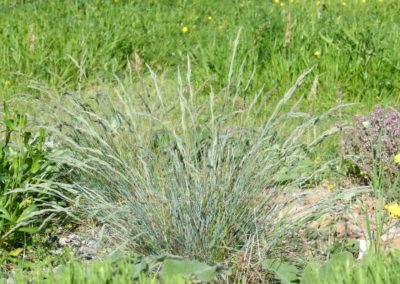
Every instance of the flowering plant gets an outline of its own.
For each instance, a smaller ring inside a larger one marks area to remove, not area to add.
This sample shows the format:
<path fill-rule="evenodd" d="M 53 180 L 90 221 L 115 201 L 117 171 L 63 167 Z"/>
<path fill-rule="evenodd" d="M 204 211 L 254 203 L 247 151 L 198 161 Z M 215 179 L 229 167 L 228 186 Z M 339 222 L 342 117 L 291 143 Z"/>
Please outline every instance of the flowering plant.
<path fill-rule="evenodd" d="M 385 205 L 385 208 L 388 212 L 391 217 L 395 217 L 400 218 L 400 208 L 399 204 L 395 203 L 393 204 L 391 204 Z"/>
<path fill-rule="evenodd" d="M 393 178 L 399 174 L 400 166 L 400 111 L 388 107 L 384 108 L 378 105 L 375 110 L 364 116 L 357 116 L 354 121 L 353 125 L 347 133 L 346 138 L 346 152 L 351 156 L 351 160 L 359 167 L 364 176 L 371 177 L 376 169 L 384 171 L 386 177 Z"/>

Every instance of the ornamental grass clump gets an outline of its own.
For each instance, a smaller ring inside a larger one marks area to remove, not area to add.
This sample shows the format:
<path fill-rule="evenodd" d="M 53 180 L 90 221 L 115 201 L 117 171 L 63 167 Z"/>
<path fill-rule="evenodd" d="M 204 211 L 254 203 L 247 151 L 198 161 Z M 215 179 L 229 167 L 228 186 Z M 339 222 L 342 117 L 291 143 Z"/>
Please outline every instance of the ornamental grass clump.
<path fill-rule="evenodd" d="M 253 118 L 259 102 L 263 101 L 262 90 L 248 103 L 246 108 L 235 109 L 235 101 L 240 95 L 240 88 L 235 88 L 236 94 L 232 92 L 233 73 L 229 76 L 227 86 L 216 94 L 211 86 L 207 95 L 199 95 L 200 90 L 205 93 L 204 85 L 199 90 L 192 86 L 190 78 L 190 64 L 184 81 L 179 71 L 175 92 L 168 86 L 163 86 L 150 68 L 153 88 L 143 80 L 144 87 L 134 82 L 132 74 L 127 74 L 125 81 L 120 81 L 113 95 L 99 94 L 92 100 L 82 101 L 81 97 L 64 97 L 58 106 L 57 117 L 59 128 L 52 133 L 70 154 L 61 160 L 75 170 L 76 187 L 82 192 L 79 208 L 84 217 L 93 217 L 108 228 L 108 236 L 116 246 L 136 253 L 151 254 L 167 253 L 191 257 L 210 262 L 225 260 L 243 251 L 247 258 L 262 257 L 275 249 L 285 236 L 296 234 L 298 228 L 304 225 L 318 206 L 296 212 L 292 211 L 289 219 L 290 205 L 302 198 L 291 193 L 285 187 L 302 185 L 319 173 L 299 166 L 319 143 L 337 131 L 335 127 L 327 129 L 311 140 L 307 140 L 316 123 L 324 119 L 326 115 L 315 117 L 308 114 L 295 111 L 296 103 L 290 109 L 287 104 L 312 69 L 303 74 L 265 118 L 256 123 Z M 318 171 L 323 171 L 329 165 L 323 165 Z"/>
<path fill-rule="evenodd" d="M 384 108 L 378 105 L 375 110 L 364 116 L 357 116 L 354 121 L 353 126 L 349 131 L 347 137 L 347 151 L 350 155 L 352 160 L 359 168 L 363 175 L 371 178 L 378 169 L 383 171 L 386 178 L 393 180 L 399 175 L 400 166 L 396 158 L 400 151 L 400 111 L 388 107 Z"/>

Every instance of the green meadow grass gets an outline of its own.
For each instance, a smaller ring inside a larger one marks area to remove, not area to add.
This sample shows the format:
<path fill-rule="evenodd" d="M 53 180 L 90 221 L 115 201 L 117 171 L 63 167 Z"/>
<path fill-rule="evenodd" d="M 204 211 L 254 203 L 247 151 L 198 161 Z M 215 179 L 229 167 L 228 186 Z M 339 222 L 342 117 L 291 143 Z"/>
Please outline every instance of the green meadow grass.
<path fill-rule="evenodd" d="M 57 1 L 16 1 L 4 0 L 0 5 L 0 78 L 2 85 L 0 97 L 8 98 L 18 93 L 36 93 L 29 88 L 30 79 L 38 80 L 55 87 L 61 91 L 75 90 L 80 86 L 91 86 L 106 82 L 115 84 L 113 75 L 121 76 L 126 69 L 128 60 L 141 62 L 142 72 L 149 72 L 144 64 L 167 76 L 175 76 L 177 68 L 185 69 L 188 56 L 192 65 L 192 80 L 199 85 L 206 79 L 219 86 L 227 80 L 233 42 L 240 28 L 241 34 L 235 71 L 243 74 L 240 81 L 234 85 L 245 90 L 244 84 L 251 75 L 255 78 L 244 97 L 249 96 L 265 84 L 265 90 L 274 89 L 273 97 L 279 98 L 303 71 L 315 64 L 319 78 L 318 93 L 312 108 L 323 110 L 336 104 L 338 89 L 343 93 L 343 101 L 362 102 L 362 109 L 368 109 L 377 103 L 399 104 L 400 70 L 400 29 L 398 18 L 400 11 L 400 2 L 396 0 L 368 0 L 363 4 L 361 0 L 339 1 L 305 1 L 282 1 L 283 7 L 274 1 L 169 1 L 79 0 Z M 285 48 L 285 38 L 289 12 L 291 16 L 290 42 Z M 185 26 L 188 32 L 182 32 Z"/>

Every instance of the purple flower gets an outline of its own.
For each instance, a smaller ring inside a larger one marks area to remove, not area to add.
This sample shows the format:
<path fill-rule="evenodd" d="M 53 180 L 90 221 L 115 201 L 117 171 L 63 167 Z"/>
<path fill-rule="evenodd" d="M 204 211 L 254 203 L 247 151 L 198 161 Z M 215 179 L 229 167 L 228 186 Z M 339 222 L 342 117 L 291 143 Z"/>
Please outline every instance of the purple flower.
<path fill-rule="evenodd" d="M 353 125 L 350 130 L 346 133 L 346 152 L 354 157 L 353 161 L 359 168 L 370 176 L 373 174 L 374 166 L 378 168 L 382 165 L 388 177 L 393 177 L 399 173 L 399 165 L 396 164 L 393 157 L 400 152 L 400 113 L 397 109 L 389 108 L 383 108 L 377 104 L 376 109 L 365 116 L 357 116 L 354 118 Z"/>

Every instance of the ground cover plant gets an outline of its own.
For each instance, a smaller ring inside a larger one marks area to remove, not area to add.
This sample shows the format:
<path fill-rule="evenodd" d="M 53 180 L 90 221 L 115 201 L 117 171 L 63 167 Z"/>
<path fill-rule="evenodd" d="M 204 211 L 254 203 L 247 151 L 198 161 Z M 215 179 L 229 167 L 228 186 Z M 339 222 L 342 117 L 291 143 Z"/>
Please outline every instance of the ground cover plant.
<path fill-rule="evenodd" d="M 155 267 L 158 263 L 149 259 L 138 261 L 126 259 L 98 261 L 89 263 L 71 262 L 56 272 L 49 270 L 35 269 L 28 274 L 18 271 L 15 276 L 16 283 L 25 283 L 32 280 L 36 283 L 99 283 L 198 283 L 199 279 L 206 281 L 210 280 L 223 279 L 224 272 L 203 264 L 186 260 L 166 260 L 160 263 L 162 269 L 158 272 L 149 272 L 149 267 Z M 359 264 L 351 254 L 345 252 L 334 255 L 329 261 L 322 265 L 318 263 L 309 263 L 302 273 L 296 267 L 277 263 L 273 270 L 278 279 L 284 283 L 358 283 L 362 284 L 371 283 L 383 283 L 387 284 L 396 283 L 399 276 L 399 269 L 398 252 L 392 252 L 385 256 L 368 255 Z M 267 266 L 271 270 L 271 265 Z M 238 283 L 247 283 L 243 281 Z"/>
<path fill-rule="evenodd" d="M 222 268 L 215 266 L 209 266 L 206 264 L 195 261 L 185 260 L 186 259 L 160 257 L 133 258 L 124 257 L 115 259 L 110 258 L 102 261 L 95 261 L 87 263 L 83 263 L 75 261 L 68 263 L 57 272 L 48 269 L 48 267 L 38 268 L 28 273 L 17 270 L 13 279 L 18 283 L 24 283 L 32 279 L 37 283 L 138 283 L 197 283 L 200 281 L 209 282 L 217 278 L 220 273 L 222 276 Z"/>
<path fill-rule="evenodd" d="M 4 103 L 2 117 L 3 121 L 0 125 L 4 127 L 3 132 L 3 136 L 0 141 L 0 190 L 1 194 L 0 203 L 0 242 L 2 246 L 7 245 L 11 248 L 18 246 L 20 247 L 26 239 L 26 233 L 35 233 L 57 212 L 61 211 L 61 202 L 57 204 L 62 194 L 55 190 L 51 183 L 57 172 L 57 165 L 51 158 L 51 153 L 45 148 L 45 131 L 41 128 L 34 137 L 27 127 L 27 120 L 26 116 L 10 110 Z"/>
<path fill-rule="evenodd" d="M 400 141 L 398 138 L 400 135 L 400 112 L 395 109 L 390 109 L 389 107 L 385 109 L 377 105 L 374 111 L 365 116 L 358 116 L 355 120 L 354 127 L 350 130 L 353 135 L 348 135 L 349 141 L 347 141 L 349 153 L 354 155 L 354 163 L 357 164 L 364 175 L 371 177 L 374 171 L 374 164 L 384 165 L 384 170 L 387 178 L 396 179 L 399 169 L 399 157 L 397 155 L 400 151 Z"/>
<path fill-rule="evenodd" d="M 397 0 L 307 1 L 298 0 L 248 1 L 128 1 L 124 0 L 12 1 L 0 2 L 0 97 L 3 106 L 0 115 L 0 282 L 29 283 L 335 283 L 392 283 L 398 276 L 400 197 L 399 91 L 400 83 L 399 23 L 400 5 Z"/>

